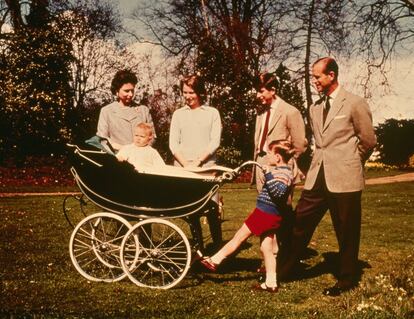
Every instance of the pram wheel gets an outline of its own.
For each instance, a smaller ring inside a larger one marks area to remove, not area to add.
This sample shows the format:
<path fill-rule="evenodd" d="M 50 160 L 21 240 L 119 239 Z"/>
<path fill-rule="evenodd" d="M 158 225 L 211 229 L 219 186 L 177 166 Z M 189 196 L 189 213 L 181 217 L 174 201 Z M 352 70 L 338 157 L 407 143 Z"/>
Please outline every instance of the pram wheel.
<path fill-rule="evenodd" d="M 130 223 L 123 218 L 117 215 L 109 213 L 97 213 L 83 219 L 75 228 L 71 235 L 69 247 L 71 259 L 77 271 L 84 277 L 89 280 L 93 281 L 114 282 L 123 279 L 126 275 L 123 270 L 120 261 L 120 248 L 124 235 L 128 232 L 131 227 Z"/>
<path fill-rule="evenodd" d="M 151 288 L 168 289 L 178 284 L 185 276 L 190 266 L 191 258 L 191 251 L 189 241 L 181 229 L 170 221 L 157 218 L 153 218 L 144 220 L 134 225 L 124 237 L 120 254 L 122 267 L 129 278 L 138 286 Z"/>
<path fill-rule="evenodd" d="M 85 217 L 93 212 L 93 208 L 97 208 L 84 194 L 78 195 L 72 194 L 65 197 L 63 203 L 63 212 L 67 221 L 72 228 L 75 228 L 75 225 L 79 222 Z"/>

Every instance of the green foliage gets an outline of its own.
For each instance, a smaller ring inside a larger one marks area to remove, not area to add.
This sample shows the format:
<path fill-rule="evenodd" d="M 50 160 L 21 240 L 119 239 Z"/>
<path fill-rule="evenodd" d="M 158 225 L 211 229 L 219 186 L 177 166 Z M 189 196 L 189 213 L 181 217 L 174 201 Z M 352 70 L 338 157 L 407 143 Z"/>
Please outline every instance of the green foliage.
<path fill-rule="evenodd" d="M 72 96 L 69 84 L 69 77 L 68 68 L 71 57 L 70 51 L 72 46 L 66 41 L 62 33 L 51 22 L 39 28 L 30 28 L 24 29 L 12 35 L 8 41 L 3 42 L 4 48 L 1 58 L 0 73 L 0 86 L 2 87 L 0 111 L 3 115 L 0 132 L 1 139 L 0 152 L 11 152 L 17 155 L 53 152 L 60 149 L 61 145 L 71 137 L 71 129 L 67 123 L 67 119 L 71 111 Z"/>
<path fill-rule="evenodd" d="M 80 142 L 96 133 L 96 125 L 99 108 L 105 101 L 106 96 L 100 95 L 96 100 L 91 100 L 91 94 L 98 90 L 103 83 L 109 86 L 111 73 L 126 65 L 125 61 L 114 61 L 118 56 L 130 62 L 130 56 L 121 52 L 115 44 L 103 42 L 114 36 L 120 25 L 119 17 L 110 2 L 93 0 L 81 0 L 69 1 L 55 0 L 51 1 L 35 1 L 25 4 L 24 10 L 22 5 L 5 4 L 4 12 L 8 8 L 14 31 L 0 36 L 0 86 L 3 88 L 0 93 L 0 111 L 3 115 L 0 120 L 0 159 L 13 158 L 23 161 L 24 156 L 35 154 L 61 153 L 66 142 Z M 28 16 L 23 11 L 29 11 Z"/>
<path fill-rule="evenodd" d="M 386 164 L 401 166 L 405 166 L 409 164 L 409 159 L 414 153 L 414 119 L 409 120 L 403 119 L 404 120 L 389 119 L 376 127 L 376 132 L 378 141 L 378 145 L 377 149 L 379 153 L 380 161 Z"/>
<path fill-rule="evenodd" d="M 150 94 L 146 91 L 142 100 L 141 99 L 141 103 L 149 107 L 157 135 L 154 147 L 159 151 L 163 158 L 167 163 L 172 164 L 173 162 L 173 157 L 169 148 L 169 138 L 170 124 L 172 115 L 175 110 L 179 105 L 176 100 L 176 97 L 173 91 L 172 97 L 163 92 L 160 88 L 153 93 L 155 94 Z"/>
<path fill-rule="evenodd" d="M 287 102 L 294 106 L 299 110 L 303 117 L 306 121 L 307 115 L 307 110 L 305 107 L 305 102 L 302 93 L 301 89 L 299 87 L 298 82 L 293 81 L 289 72 L 287 68 L 281 63 L 275 71 L 275 73 L 278 77 L 279 83 L 279 88 L 277 94 L 283 99 Z"/>
<path fill-rule="evenodd" d="M 241 156 L 241 151 L 231 146 L 223 146 L 218 149 L 217 154 L 217 159 L 218 157 L 217 163 L 224 166 L 228 167 L 233 168 L 240 166 L 243 162 L 243 160 Z"/>
<path fill-rule="evenodd" d="M 199 47 L 199 54 L 197 58 L 196 68 L 205 78 L 209 86 L 210 101 L 212 105 L 218 108 L 221 114 L 223 123 L 222 144 L 225 148 L 235 148 L 241 151 L 241 160 L 247 160 L 252 158 L 254 145 L 254 132 L 255 126 L 256 110 L 259 106 L 257 102 L 255 90 L 253 88 L 253 78 L 258 74 L 259 70 L 254 70 L 253 65 L 234 54 L 232 48 L 228 48 L 224 41 L 220 41 L 220 39 L 207 37 Z M 280 87 L 277 94 L 288 102 L 297 107 L 305 117 L 306 112 L 302 95 L 297 83 L 293 82 L 287 69 L 281 63 L 275 71 L 275 73 L 280 81 Z"/>
<path fill-rule="evenodd" d="M 255 108 L 256 103 L 254 93 L 252 90 L 252 81 L 255 71 L 251 66 L 252 61 L 247 60 L 234 52 L 235 47 L 231 46 L 228 42 L 225 34 L 218 32 L 214 37 L 210 35 L 206 35 L 198 45 L 198 53 L 195 68 L 205 79 L 208 84 L 209 88 L 210 103 L 219 109 L 222 119 L 223 126 L 222 137 L 222 144 L 226 147 L 231 146 L 240 150 L 243 159 L 248 159 L 252 157 L 253 151 L 252 145 L 254 130 Z"/>

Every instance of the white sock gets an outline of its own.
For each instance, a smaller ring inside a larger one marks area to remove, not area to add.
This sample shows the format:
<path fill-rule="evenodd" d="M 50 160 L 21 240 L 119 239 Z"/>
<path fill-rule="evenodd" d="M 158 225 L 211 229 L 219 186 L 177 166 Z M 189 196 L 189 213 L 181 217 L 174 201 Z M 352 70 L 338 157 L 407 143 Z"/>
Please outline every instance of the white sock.
<path fill-rule="evenodd" d="M 222 253 L 219 252 L 217 253 L 210 258 L 213 263 L 218 265 L 219 264 L 227 257 L 222 254 Z"/>
<path fill-rule="evenodd" d="M 265 283 L 267 287 L 272 288 L 277 287 L 277 283 L 276 274 L 275 272 L 266 272 L 266 278 Z"/>

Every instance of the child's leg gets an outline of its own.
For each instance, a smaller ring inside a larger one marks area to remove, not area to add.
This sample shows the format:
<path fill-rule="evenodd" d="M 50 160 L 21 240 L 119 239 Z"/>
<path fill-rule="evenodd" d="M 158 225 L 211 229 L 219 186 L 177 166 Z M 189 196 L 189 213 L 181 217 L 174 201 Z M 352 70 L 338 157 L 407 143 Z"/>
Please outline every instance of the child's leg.
<path fill-rule="evenodd" d="M 270 234 L 263 238 L 261 242 L 261 251 L 263 255 L 266 272 L 266 283 L 265 281 L 266 286 L 272 288 L 277 287 L 276 270 L 276 259 L 275 252 L 277 253 L 278 249 L 277 240 L 275 240 L 276 234 Z"/>
<path fill-rule="evenodd" d="M 225 258 L 235 252 L 244 241 L 252 234 L 247 225 L 243 223 L 241 227 L 236 233 L 232 239 L 228 242 L 215 254 L 211 257 L 211 261 L 216 264 L 220 264 L 223 260 Z"/>
<path fill-rule="evenodd" d="M 277 233 L 273 234 L 272 243 L 272 248 L 273 256 L 275 260 L 275 262 L 279 251 L 279 247 L 277 234 L 275 234 Z M 276 266 L 277 268 L 277 263 L 276 262 Z M 277 273 L 277 269 L 276 268 L 276 271 Z"/>

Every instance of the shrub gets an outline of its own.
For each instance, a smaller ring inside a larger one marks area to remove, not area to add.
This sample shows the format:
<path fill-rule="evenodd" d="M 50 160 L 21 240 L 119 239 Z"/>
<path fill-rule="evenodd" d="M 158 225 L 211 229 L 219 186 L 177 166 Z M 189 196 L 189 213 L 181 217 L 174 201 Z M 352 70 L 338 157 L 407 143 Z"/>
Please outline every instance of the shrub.
<path fill-rule="evenodd" d="M 218 161 L 217 159 L 218 164 L 228 167 L 233 168 L 237 167 L 241 165 L 243 161 L 241 151 L 231 146 L 223 146 L 225 147 L 220 147 L 217 152 Z"/>

